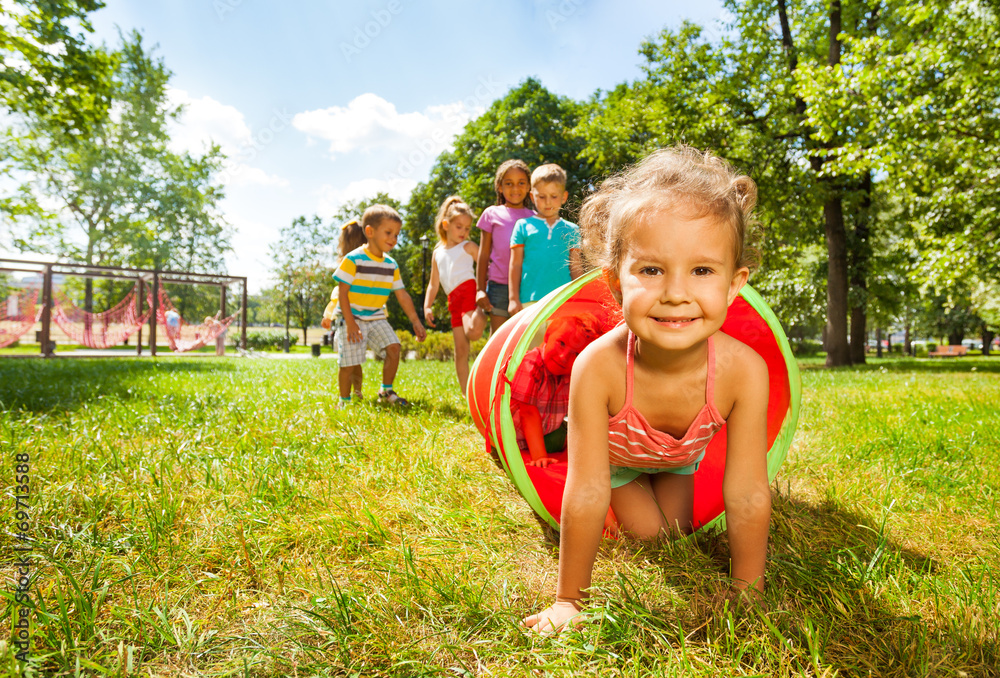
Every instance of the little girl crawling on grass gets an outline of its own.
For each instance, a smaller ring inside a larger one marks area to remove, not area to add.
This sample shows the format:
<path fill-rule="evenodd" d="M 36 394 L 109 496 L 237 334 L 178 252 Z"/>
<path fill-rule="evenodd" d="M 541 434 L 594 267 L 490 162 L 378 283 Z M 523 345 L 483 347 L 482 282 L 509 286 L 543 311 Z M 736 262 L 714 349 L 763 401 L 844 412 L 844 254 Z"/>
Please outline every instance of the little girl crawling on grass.
<path fill-rule="evenodd" d="M 658 151 L 621 175 L 610 178 L 583 205 L 580 222 L 584 251 L 591 263 L 601 266 L 612 293 L 621 306 L 625 322 L 587 346 L 575 361 L 570 384 L 568 436 L 568 472 L 562 504 L 558 582 L 555 602 L 522 622 L 536 632 L 551 632 L 580 619 L 609 506 L 617 519 L 619 534 L 646 539 L 692 532 L 693 476 L 713 435 L 727 423 L 727 453 L 723 487 L 734 589 L 763 589 L 771 504 L 766 462 L 766 412 L 768 400 L 768 369 L 763 359 L 748 346 L 720 331 L 728 310 L 748 278 L 753 259 L 748 240 L 757 188 L 749 177 L 737 175 L 723 159 L 686 147 Z"/>

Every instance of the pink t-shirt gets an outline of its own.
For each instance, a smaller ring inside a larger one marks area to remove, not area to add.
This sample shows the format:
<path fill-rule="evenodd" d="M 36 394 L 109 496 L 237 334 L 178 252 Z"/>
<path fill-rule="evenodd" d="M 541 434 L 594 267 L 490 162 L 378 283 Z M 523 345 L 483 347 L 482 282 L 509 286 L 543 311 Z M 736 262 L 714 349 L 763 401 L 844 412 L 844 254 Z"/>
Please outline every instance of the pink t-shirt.
<path fill-rule="evenodd" d="M 487 273 L 487 279 L 501 284 L 508 284 L 510 251 L 510 240 L 513 229 L 517 221 L 523 218 L 534 216 L 534 211 L 528 208 L 513 209 L 503 205 L 495 205 L 484 210 L 478 221 L 477 226 L 480 230 L 492 233 L 492 242 Z"/>

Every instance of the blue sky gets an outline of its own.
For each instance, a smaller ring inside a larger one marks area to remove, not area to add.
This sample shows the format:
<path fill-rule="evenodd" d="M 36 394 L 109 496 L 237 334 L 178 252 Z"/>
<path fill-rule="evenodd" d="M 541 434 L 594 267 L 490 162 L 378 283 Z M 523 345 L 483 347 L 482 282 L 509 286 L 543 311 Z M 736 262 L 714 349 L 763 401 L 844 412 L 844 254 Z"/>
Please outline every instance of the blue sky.
<path fill-rule="evenodd" d="M 405 201 L 416 182 L 425 180 L 437 154 L 446 149 L 463 125 L 518 83 L 533 75 L 555 93 L 580 99 L 641 75 L 639 42 L 687 19 L 716 31 L 723 11 L 718 1 L 682 2 L 674 0 L 623 2 L 576 0 L 518 0 L 505 3 L 461 2 L 457 0 L 301 1 L 282 3 L 253 0 L 108 0 L 107 7 L 92 15 L 97 40 L 116 45 L 119 31 L 139 30 L 172 72 L 171 99 L 187 108 L 172 132 L 176 148 L 199 152 L 211 138 L 222 146 L 231 159 L 221 177 L 226 186 L 225 215 L 235 229 L 234 252 L 227 262 L 231 274 L 249 276 L 252 293 L 269 284 L 268 245 L 275 241 L 279 228 L 300 215 L 331 216 L 347 200 L 363 198 L 383 189 Z"/>

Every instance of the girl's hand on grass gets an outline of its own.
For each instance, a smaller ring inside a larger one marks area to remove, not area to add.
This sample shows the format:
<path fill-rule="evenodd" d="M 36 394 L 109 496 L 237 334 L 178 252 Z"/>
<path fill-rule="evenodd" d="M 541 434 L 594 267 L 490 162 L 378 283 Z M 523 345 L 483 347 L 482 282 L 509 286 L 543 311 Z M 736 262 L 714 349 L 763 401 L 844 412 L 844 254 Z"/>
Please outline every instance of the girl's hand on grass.
<path fill-rule="evenodd" d="M 556 633 L 565 627 L 575 625 L 583 621 L 583 612 L 578 603 L 567 601 L 557 601 L 541 612 L 527 617 L 522 620 L 522 625 L 528 627 L 531 631 L 545 635 Z"/>

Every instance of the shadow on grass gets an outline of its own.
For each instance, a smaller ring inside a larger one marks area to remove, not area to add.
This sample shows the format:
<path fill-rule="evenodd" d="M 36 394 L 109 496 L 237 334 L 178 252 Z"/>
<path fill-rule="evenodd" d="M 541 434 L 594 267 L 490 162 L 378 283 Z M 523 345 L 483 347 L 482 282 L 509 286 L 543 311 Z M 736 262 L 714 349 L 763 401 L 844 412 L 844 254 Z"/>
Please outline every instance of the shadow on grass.
<path fill-rule="evenodd" d="M 430 400 L 414 399 L 409 407 L 403 407 L 373 400 L 371 406 L 379 411 L 388 412 L 403 417 L 411 417 L 424 418 L 428 414 L 438 415 L 454 420 L 471 422 L 471 416 L 467 407 L 457 406 L 451 402 L 436 399 Z"/>
<path fill-rule="evenodd" d="M 152 395 L 151 391 L 135 388 L 137 383 L 156 375 L 176 373 L 204 373 L 230 371 L 236 367 L 229 361 L 189 360 L 174 359 L 166 360 L 144 360 L 108 358 L 104 359 L 18 360 L 0 360 L 0 411 L 25 410 L 35 412 L 49 412 L 55 410 L 71 410 L 102 397 L 114 397 L 129 399 Z"/>
<path fill-rule="evenodd" d="M 736 621 L 754 634 L 766 634 L 773 645 L 798 656 L 802 670 L 835 669 L 842 676 L 895 676 L 928 675 L 935 666 L 958 675 L 996 675 L 989 671 L 1000 661 L 1000 649 L 976 632 L 975 617 L 991 611 L 966 607 L 970 621 L 958 623 L 936 607 L 944 603 L 926 592 L 945 586 L 938 561 L 891 541 L 883 527 L 835 503 L 811 504 L 778 494 L 774 496 L 765 604 L 738 612 Z M 690 576 L 675 556 L 661 560 L 668 581 L 689 592 L 693 618 L 684 621 L 696 630 L 693 639 L 717 643 L 727 632 L 720 610 L 718 582 Z M 723 532 L 696 536 L 697 547 L 723 575 L 728 571 L 729 549 Z M 954 593 L 965 600 L 974 599 L 975 584 L 968 582 L 969 590 Z M 677 616 L 676 608 L 660 612 Z"/>
<path fill-rule="evenodd" d="M 663 643 L 690 647 L 693 655 L 708 651 L 738 660 L 747 671 L 767 675 L 879 676 L 889 678 L 931 675 L 994 676 L 1000 655 L 995 633 L 981 621 L 992 616 L 992 596 L 978 594 L 984 582 L 953 583 L 936 560 L 890 540 L 880 525 L 833 502 L 816 506 L 777 493 L 774 497 L 766 592 L 763 597 L 740 597 L 726 590 L 730 550 L 723 532 L 699 533 L 690 540 L 653 544 L 625 541 L 613 547 L 613 557 L 628 563 L 650 563 L 659 569 L 659 576 L 640 585 L 619 571 L 617 582 L 603 588 L 602 642 L 619 651 Z M 665 596 L 658 580 L 680 595 Z"/>

